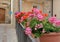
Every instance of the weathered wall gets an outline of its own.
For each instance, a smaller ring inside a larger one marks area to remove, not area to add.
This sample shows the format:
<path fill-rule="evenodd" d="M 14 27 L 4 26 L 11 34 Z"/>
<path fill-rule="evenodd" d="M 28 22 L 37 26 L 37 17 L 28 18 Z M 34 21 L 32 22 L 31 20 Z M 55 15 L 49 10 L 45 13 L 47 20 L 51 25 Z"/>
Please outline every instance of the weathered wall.
<path fill-rule="evenodd" d="M 22 1 L 22 11 L 27 11 L 25 12 L 30 11 L 32 10 L 30 9 L 32 9 L 34 5 L 38 7 L 39 7 L 40 10 L 43 10 L 43 6 L 39 3 L 30 2 L 24 1 Z"/>
<path fill-rule="evenodd" d="M 15 20 L 14 15 L 13 13 L 12 17 L 13 15 L 12 21 L 12 25 L 8 24 L 0 24 L 0 42 L 18 42 L 16 31 L 15 26 Z M 14 0 L 13 4 L 14 2 L 14 14 L 16 12 L 17 10 L 18 12 L 18 0 Z M 5 1 L 3 0 L 0 0 L 0 1 L 0 2 L 3 1 Z M 7 1 L 9 0 L 5 0 L 6 1 Z"/>
<path fill-rule="evenodd" d="M 43 13 L 45 13 L 49 14 L 49 17 L 51 17 L 52 11 L 52 1 L 50 0 L 46 0 L 42 2 L 42 0 L 40 0 L 40 3 L 39 1 L 33 2 L 36 0 L 31 0 L 29 1 L 22 1 L 22 11 L 27 11 L 25 12 L 30 11 L 31 11 L 31 10 L 35 4 L 36 7 L 37 6 L 38 9 L 43 11 Z"/>
<path fill-rule="evenodd" d="M 60 18 L 60 0 L 53 0 L 53 15 L 57 14 L 56 15 L 59 20 Z"/>

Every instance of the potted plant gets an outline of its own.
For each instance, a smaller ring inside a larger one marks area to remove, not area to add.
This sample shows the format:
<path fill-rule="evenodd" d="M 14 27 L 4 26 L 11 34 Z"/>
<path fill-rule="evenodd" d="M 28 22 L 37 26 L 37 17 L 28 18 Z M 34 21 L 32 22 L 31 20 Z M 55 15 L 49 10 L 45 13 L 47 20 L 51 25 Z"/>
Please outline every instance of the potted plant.
<path fill-rule="evenodd" d="M 53 16 L 54 17 L 49 17 L 48 19 L 48 14 L 44 13 L 42 13 L 42 11 L 35 8 L 33 8 L 31 12 L 18 12 L 15 14 L 16 20 L 17 18 L 18 23 L 20 23 L 24 26 L 25 30 L 24 31 L 27 36 L 30 35 L 35 38 L 39 37 L 40 38 L 40 42 L 60 42 L 60 32 L 59 34 L 60 30 L 60 20 Z"/>

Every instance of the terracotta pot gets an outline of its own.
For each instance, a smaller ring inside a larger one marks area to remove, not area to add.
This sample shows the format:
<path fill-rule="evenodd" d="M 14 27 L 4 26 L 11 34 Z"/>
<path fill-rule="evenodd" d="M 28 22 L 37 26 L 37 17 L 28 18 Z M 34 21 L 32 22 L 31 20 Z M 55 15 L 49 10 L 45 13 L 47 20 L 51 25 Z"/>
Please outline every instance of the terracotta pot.
<path fill-rule="evenodd" d="M 60 33 L 48 33 L 50 34 L 45 34 L 40 37 L 40 42 L 60 42 Z"/>

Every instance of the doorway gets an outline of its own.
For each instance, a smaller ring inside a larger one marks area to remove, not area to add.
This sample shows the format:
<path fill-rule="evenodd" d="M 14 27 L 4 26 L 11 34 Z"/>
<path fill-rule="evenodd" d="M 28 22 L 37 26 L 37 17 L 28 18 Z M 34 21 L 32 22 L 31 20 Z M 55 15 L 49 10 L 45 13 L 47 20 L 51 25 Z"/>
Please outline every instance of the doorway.
<path fill-rule="evenodd" d="M 5 9 L 1 8 L 0 9 L 0 24 L 5 23 Z"/>

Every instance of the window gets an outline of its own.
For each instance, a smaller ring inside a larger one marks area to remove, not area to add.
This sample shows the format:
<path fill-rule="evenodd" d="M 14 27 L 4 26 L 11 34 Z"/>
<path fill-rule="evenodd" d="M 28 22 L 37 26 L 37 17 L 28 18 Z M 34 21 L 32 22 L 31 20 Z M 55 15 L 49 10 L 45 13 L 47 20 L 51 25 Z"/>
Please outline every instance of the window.
<path fill-rule="evenodd" d="M 5 9 L 1 8 L 0 9 L 0 23 L 5 23 Z"/>
<path fill-rule="evenodd" d="M 11 22 L 11 11 L 10 13 L 11 9 L 11 3 L 10 5 L 11 1 L 12 0 L 8 0 L 6 1 L 2 0 L 0 3 L 0 24 L 10 24 Z"/>

